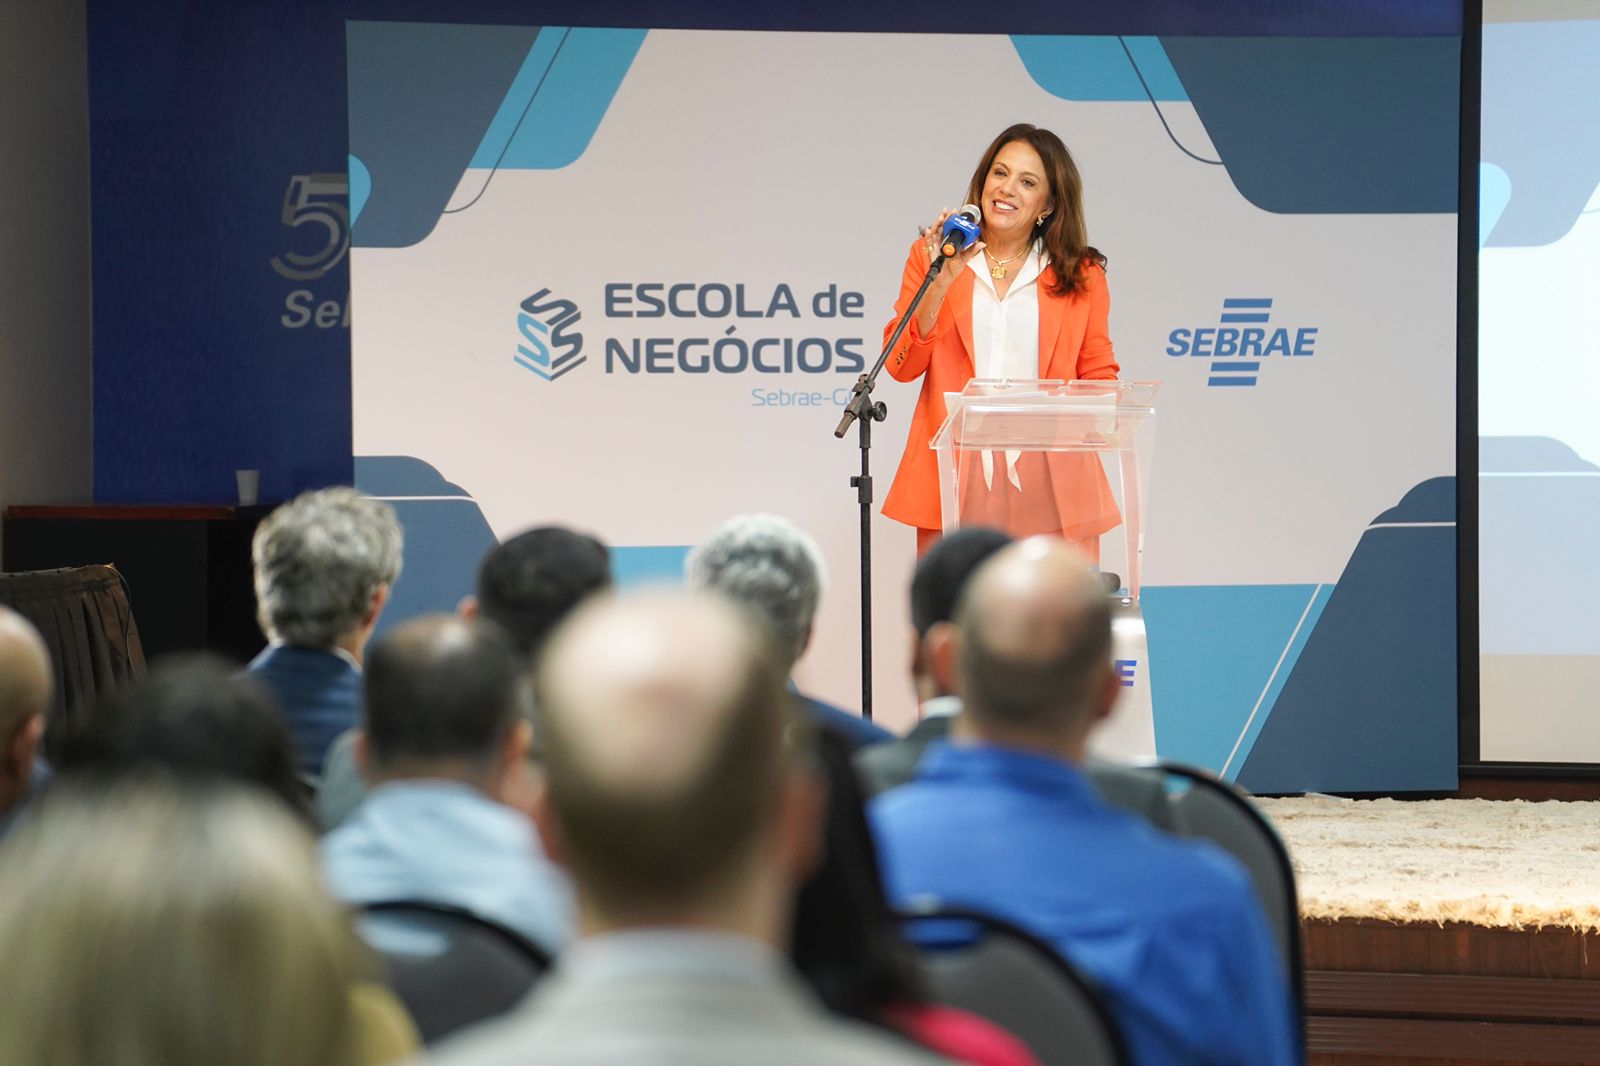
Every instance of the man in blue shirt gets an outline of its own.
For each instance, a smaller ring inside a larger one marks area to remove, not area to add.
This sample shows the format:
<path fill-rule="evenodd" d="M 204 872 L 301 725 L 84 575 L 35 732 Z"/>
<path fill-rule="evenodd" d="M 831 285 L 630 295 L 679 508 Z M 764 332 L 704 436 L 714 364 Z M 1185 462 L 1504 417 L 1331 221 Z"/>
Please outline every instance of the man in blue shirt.
<path fill-rule="evenodd" d="M 1141 1066 L 1164 1064 L 1283 1064 L 1297 1061 L 1291 992 L 1249 876 L 1235 860 L 1210 844 L 1173 837 L 1102 800 L 1082 769 L 1089 731 L 1112 710 L 1120 685 L 1111 665 L 1110 607 L 1097 581 L 1064 541 L 1035 537 L 999 551 L 971 579 L 957 612 L 958 635 L 947 647 L 964 704 L 949 741 L 932 744 L 913 781 L 874 800 L 871 813 L 890 896 L 900 905 L 926 897 L 1003 916 L 1041 935 L 1102 983 L 1135 1060 Z"/>
<path fill-rule="evenodd" d="M 335 897 L 356 906 L 388 901 L 426 901 L 456 906 L 517 932 L 553 955 L 566 941 L 572 925 L 570 886 L 564 872 L 547 858 L 529 815 L 502 802 L 520 789 L 531 738 L 529 688 L 524 661 L 509 637 L 493 623 L 431 615 L 400 625 L 375 644 L 368 656 L 363 730 L 356 743 L 356 757 L 374 787 L 346 823 L 322 839 L 321 856 L 325 880 Z"/>

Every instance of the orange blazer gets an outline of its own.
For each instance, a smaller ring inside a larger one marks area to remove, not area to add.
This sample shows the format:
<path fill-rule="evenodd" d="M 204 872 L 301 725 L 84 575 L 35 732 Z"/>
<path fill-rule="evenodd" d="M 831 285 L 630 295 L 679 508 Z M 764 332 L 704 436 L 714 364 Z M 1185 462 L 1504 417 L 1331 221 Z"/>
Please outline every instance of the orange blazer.
<path fill-rule="evenodd" d="M 921 336 L 914 318 L 886 363 L 890 375 L 901 382 L 924 377 L 903 456 L 883 508 L 883 514 L 902 523 L 933 530 L 943 528 L 936 453 L 928 446 L 947 416 L 944 393 L 961 391 L 974 376 L 972 326 L 973 274 L 965 268 L 949 289 L 930 336 Z M 1104 271 L 1097 265 L 1089 265 L 1079 290 L 1064 298 L 1048 293 L 1057 278 L 1052 265 L 1038 277 L 1040 379 L 1116 379 L 1119 370 L 1108 328 L 1110 299 Z M 1100 534 L 1116 526 L 1121 520 L 1098 460 L 1078 453 L 1049 453 L 1047 460 L 1060 514 L 1065 516 L 1063 534 L 1078 539 Z M 885 343 L 926 275 L 926 259 L 921 239 L 913 243 L 905 267 L 894 317 L 885 327 Z"/>

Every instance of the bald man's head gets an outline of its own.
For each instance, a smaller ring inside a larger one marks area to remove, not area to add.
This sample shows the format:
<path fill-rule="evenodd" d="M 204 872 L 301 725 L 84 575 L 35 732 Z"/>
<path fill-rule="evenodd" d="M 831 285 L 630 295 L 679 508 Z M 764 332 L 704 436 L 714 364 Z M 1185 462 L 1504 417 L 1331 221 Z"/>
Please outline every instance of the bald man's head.
<path fill-rule="evenodd" d="M 958 679 L 965 712 L 980 731 L 987 727 L 1011 734 L 1032 731 L 1051 738 L 1082 733 L 1110 708 L 1111 609 L 1100 582 L 1072 548 L 1056 537 L 1035 537 L 1000 550 L 979 569 L 966 588 L 956 617 L 961 633 Z"/>
<path fill-rule="evenodd" d="M 48 649 L 33 625 L 12 609 L 0 604 L 0 811 L 8 810 L 26 791 L 32 776 L 32 765 L 43 730 L 43 719 L 53 697 L 54 675 Z"/>
<path fill-rule="evenodd" d="M 8 737 L 28 718 L 46 713 L 53 694 L 53 672 L 48 650 L 38 632 L 28 620 L 10 608 L 0 604 L 0 738 Z"/>
<path fill-rule="evenodd" d="M 545 753 L 549 799 L 564 850 L 581 889 L 613 911 L 691 903 L 743 867 L 770 824 L 786 766 L 784 731 L 791 725 L 783 659 L 770 644 L 764 628 L 720 597 L 658 593 L 628 598 L 606 597 L 578 610 L 547 645 L 536 679 L 536 729 Z"/>

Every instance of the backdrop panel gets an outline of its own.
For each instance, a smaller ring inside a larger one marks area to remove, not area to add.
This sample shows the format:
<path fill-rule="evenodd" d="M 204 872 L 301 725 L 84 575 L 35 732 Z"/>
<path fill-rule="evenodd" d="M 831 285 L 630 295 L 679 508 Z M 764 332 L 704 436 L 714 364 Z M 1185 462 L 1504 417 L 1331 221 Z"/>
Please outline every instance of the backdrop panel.
<path fill-rule="evenodd" d="M 682 551 L 733 512 L 768 510 L 792 517 L 822 542 L 832 574 L 815 643 L 797 674 L 802 687 L 851 706 L 858 701 L 853 444 L 830 435 L 852 381 L 874 358 L 916 227 L 958 201 L 980 149 L 1005 124 L 1029 120 L 1060 132 L 1083 170 L 1091 241 L 1109 254 L 1113 333 L 1124 378 L 1165 380 L 1149 502 L 1146 605 L 1158 739 L 1163 754 L 1208 765 L 1261 790 L 1453 787 L 1455 777 L 1454 412 L 1457 37 L 1219 38 L 857 35 L 351 22 L 348 31 L 353 286 L 362 310 L 351 339 L 355 453 L 412 462 L 451 499 L 470 498 L 495 536 L 548 520 L 588 527 L 619 547 L 627 571 L 672 576 Z M 875 525 L 876 707 L 891 725 L 909 722 L 907 581 L 914 554 L 911 532 L 880 517 Z M 916 387 L 883 380 L 890 418 L 876 436 L 881 499 L 903 444 Z M 927 96 L 929 57 L 962 54 L 961 91 Z"/>

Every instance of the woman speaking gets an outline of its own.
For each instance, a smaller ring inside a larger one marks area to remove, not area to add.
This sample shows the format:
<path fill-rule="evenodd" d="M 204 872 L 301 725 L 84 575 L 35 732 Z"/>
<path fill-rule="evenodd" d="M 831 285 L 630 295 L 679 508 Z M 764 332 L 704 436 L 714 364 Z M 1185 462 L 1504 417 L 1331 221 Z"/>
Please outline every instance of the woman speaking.
<path fill-rule="evenodd" d="M 929 443 L 946 417 L 945 393 L 958 393 L 973 379 L 1116 379 L 1118 368 L 1108 330 L 1109 298 L 1102 254 L 1087 244 L 1080 174 L 1062 141 L 1052 132 L 1025 123 L 1004 130 L 985 151 L 968 185 L 967 202 L 981 207 L 981 239 L 948 260 L 930 285 L 910 325 L 886 365 L 897 381 L 923 380 L 905 451 L 883 510 L 889 518 L 917 527 L 919 555 L 943 532 L 937 462 Z M 1016 535 L 1057 534 L 1078 545 L 1092 562 L 1098 562 L 1100 536 L 1121 520 L 1097 457 L 1081 453 L 1012 452 L 992 456 L 962 472 L 963 520 L 998 526 Z M 910 249 L 893 318 L 885 330 L 886 342 L 935 259 L 946 210 Z"/>

